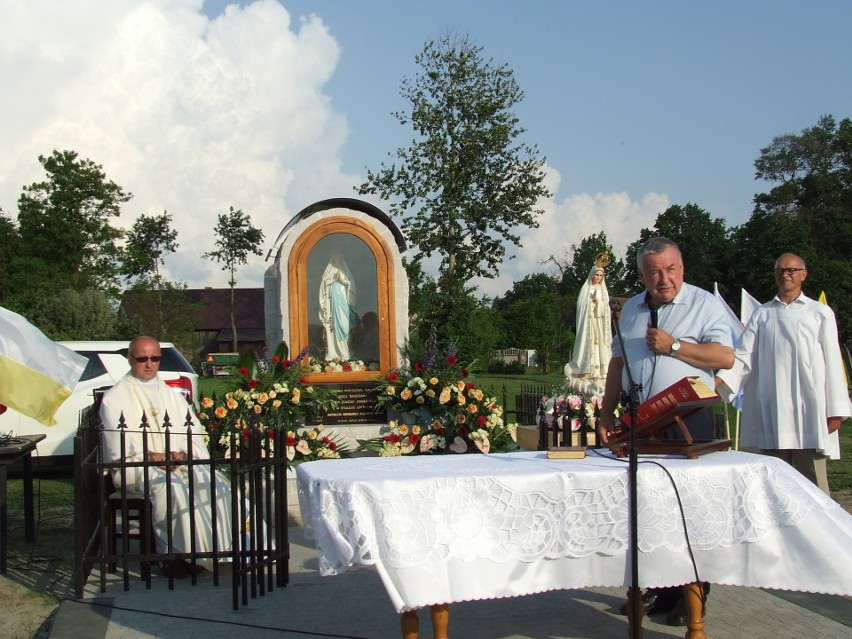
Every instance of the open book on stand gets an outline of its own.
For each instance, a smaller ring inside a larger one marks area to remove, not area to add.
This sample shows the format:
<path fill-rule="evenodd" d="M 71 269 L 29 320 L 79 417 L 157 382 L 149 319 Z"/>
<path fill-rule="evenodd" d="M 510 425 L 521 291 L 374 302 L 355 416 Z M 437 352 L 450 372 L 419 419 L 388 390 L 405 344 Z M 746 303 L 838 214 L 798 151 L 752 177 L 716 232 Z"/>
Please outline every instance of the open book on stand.
<path fill-rule="evenodd" d="M 639 405 L 636 410 L 635 436 L 637 441 L 637 451 L 641 453 L 660 454 L 683 454 L 692 459 L 707 452 L 730 449 L 730 440 L 717 439 L 704 441 L 694 441 L 684 421 L 685 418 L 718 402 L 721 398 L 697 377 L 685 377 Z M 622 416 L 624 431 L 610 437 L 608 447 L 619 456 L 624 456 L 629 452 L 631 421 L 630 415 L 626 414 Z M 683 436 L 683 441 L 659 438 L 662 431 L 676 423 Z"/>

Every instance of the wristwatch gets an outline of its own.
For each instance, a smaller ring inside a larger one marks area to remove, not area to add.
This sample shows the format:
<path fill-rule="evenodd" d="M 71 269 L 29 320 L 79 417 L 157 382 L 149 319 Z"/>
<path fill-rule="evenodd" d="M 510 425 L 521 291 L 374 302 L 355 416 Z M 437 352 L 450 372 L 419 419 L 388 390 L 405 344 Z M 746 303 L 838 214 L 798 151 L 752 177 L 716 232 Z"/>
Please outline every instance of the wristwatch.
<path fill-rule="evenodd" d="M 675 357 L 677 354 L 682 344 L 678 341 L 680 340 L 675 339 L 671 346 L 670 356 Z"/>

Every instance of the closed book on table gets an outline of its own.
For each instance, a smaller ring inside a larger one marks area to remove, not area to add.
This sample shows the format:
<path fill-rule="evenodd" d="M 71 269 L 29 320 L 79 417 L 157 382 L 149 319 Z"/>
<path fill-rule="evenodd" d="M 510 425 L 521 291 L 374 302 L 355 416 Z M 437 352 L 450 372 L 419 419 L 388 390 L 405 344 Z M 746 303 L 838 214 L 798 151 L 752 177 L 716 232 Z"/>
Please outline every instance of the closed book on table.
<path fill-rule="evenodd" d="M 582 446 L 564 446 L 562 447 L 556 447 L 550 448 L 547 452 L 547 459 L 581 459 L 586 457 L 586 447 Z"/>

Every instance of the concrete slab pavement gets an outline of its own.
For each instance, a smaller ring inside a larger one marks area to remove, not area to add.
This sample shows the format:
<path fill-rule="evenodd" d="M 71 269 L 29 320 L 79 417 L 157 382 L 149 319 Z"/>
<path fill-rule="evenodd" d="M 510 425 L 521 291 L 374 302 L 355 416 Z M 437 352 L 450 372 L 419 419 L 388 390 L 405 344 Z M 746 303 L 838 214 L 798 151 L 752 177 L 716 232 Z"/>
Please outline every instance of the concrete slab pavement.
<path fill-rule="evenodd" d="M 119 576 L 110 576 L 105 594 L 100 592 L 95 573 L 90 578 L 83 599 L 62 601 L 49 639 L 72 639 L 211 638 L 237 636 L 248 639 L 293 638 L 399 639 L 399 619 L 376 572 L 362 568 L 332 577 L 319 577 L 314 546 L 301 528 L 291 527 L 290 585 L 251 600 L 237 611 L 232 610 L 231 571 L 224 569 L 219 586 L 214 586 L 211 573 L 204 573 L 195 587 L 187 580 L 179 580 L 170 592 L 166 578 L 155 578 L 149 591 L 135 574 L 126 593 Z M 450 607 L 450 636 L 456 639 L 608 639 L 627 636 L 627 620 L 617 613 L 624 596 L 624 589 L 603 588 L 597 589 L 556 591 L 518 598 L 456 603 Z M 708 605 L 706 632 L 713 639 L 802 639 L 806 637 L 845 639 L 852 637 L 852 599 L 803 593 L 776 593 L 757 589 L 714 585 Z M 686 629 L 665 626 L 665 614 L 644 619 L 644 637 L 648 639 L 683 637 Z M 420 636 L 425 639 L 433 637 L 428 611 L 421 611 Z"/>

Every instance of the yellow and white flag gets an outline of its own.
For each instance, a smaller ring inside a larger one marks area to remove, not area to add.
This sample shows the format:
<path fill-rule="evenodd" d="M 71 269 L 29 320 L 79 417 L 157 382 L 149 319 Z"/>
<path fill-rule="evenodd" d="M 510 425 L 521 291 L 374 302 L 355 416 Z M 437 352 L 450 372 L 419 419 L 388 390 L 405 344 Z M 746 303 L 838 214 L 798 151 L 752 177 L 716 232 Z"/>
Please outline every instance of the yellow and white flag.
<path fill-rule="evenodd" d="M 59 407 L 68 397 L 85 369 L 88 359 L 71 350 L 52 341 L 23 317 L 0 306 L 0 402 L 28 417 L 32 418 L 47 426 L 55 425 L 54 415 Z"/>

